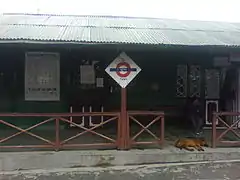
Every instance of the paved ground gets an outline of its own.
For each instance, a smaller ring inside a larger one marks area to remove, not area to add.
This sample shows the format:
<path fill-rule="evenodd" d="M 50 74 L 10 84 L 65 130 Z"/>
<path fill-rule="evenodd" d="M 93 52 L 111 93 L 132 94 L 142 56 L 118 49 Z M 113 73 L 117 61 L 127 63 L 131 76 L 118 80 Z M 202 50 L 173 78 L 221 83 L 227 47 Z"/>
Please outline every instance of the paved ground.
<path fill-rule="evenodd" d="M 240 162 L 218 162 L 214 163 L 199 163 L 190 164 L 190 163 L 182 165 L 183 164 L 173 165 L 156 165 L 134 166 L 123 167 L 93 168 L 66 169 L 47 171 L 34 171 L 10 172 L 10 174 L 0 175 L 0 180 L 65 180 L 113 180 L 111 179 L 118 180 L 122 179 L 127 180 L 186 180 L 192 180 L 196 179 L 201 180 L 240 180 Z"/>

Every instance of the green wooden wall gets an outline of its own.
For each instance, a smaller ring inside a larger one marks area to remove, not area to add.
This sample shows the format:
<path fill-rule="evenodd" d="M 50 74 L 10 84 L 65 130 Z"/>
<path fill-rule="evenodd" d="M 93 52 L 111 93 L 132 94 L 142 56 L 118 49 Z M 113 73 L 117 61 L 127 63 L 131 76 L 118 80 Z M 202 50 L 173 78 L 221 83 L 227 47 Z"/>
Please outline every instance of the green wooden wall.
<path fill-rule="evenodd" d="M 0 49 L 0 69 L 3 74 L 1 85 L 1 91 L 0 112 L 68 112 L 69 104 L 73 103 L 73 100 L 92 99 L 88 102 L 101 104 L 102 100 L 107 110 L 120 110 L 120 88 L 104 71 L 105 67 L 121 52 L 114 49 L 76 49 L 70 50 L 66 48 L 61 48 L 47 49 L 41 48 L 37 49 L 21 48 Z M 184 99 L 175 97 L 176 77 L 176 66 L 179 64 L 196 64 L 200 65 L 204 68 L 212 66 L 212 57 L 206 53 L 173 51 L 150 51 L 126 50 L 126 53 L 140 66 L 142 70 L 138 76 L 130 83 L 127 89 L 128 97 L 128 110 L 134 110 L 143 109 L 147 110 L 162 106 L 180 106 L 184 103 Z M 29 50 L 40 51 L 54 51 L 60 52 L 61 56 L 61 102 L 26 102 L 24 99 L 24 63 L 25 51 Z M 98 71 L 97 76 L 105 78 L 105 89 L 82 90 L 68 80 L 77 77 L 77 72 L 82 59 L 90 60 L 96 60 L 100 61 L 100 70 Z M 34 124 L 42 119 L 30 118 L 19 118 L 15 119 L 11 118 L 7 118 L 9 121 L 19 125 L 27 125 Z M 152 91 L 150 87 L 152 83 L 158 83 L 160 88 L 158 92 Z M 112 93 L 110 91 L 110 86 L 114 89 Z M 101 100 L 97 100 L 96 97 L 101 97 Z M 98 92 L 102 94 L 95 94 Z"/>

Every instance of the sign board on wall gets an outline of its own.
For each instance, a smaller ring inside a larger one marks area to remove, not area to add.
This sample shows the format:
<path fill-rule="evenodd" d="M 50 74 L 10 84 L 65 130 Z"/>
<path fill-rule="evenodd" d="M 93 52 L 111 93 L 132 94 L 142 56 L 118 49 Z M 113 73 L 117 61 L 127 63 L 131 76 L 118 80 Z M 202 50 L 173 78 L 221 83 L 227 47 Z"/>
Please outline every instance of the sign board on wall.
<path fill-rule="evenodd" d="M 229 58 L 230 62 L 240 62 L 240 53 L 231 53 L 230 56 L 230 60 Z"/>
<path fill-rule="evenodd" d="M 141 70 L 141 69 L 126 53 L 122 52 L 105 70 L 122 88 L 125 88 L 136 76 Z"/>
<path fill-rule="evenodd" d="M 28 101 L 59 101 L 60 99 L 60 56 L 58 53 L 28 52 L 25 55 L 25 100 Z"/>
<path fill-rule="evenodd" d="M 229 58 L 230 57 L 226 57 L 224 56 L 222 57 L 214 57 L 213 62 L 214 66 L 217 67 L 226 67 L 230 65 L 231 65 Z"/>
<path fill-rule="evenodd" d="M 81 65 L 80 68 L 80 80 L 81 84 L 95 84 L 95 73 L 94 66 L 90 65 Z"/>

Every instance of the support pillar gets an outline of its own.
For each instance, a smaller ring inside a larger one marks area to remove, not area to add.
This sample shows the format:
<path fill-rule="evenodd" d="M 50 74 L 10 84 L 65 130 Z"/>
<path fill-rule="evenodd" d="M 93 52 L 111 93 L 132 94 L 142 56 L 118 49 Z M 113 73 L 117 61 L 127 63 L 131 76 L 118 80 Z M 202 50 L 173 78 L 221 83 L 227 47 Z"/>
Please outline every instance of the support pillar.
<path fill-rule="evenodd" d="M 121 110 L 120 125 L 120 129 L 121 133 L 120 138 L 120 145 L 119 149 L 122 150 L 126 150 L 128 148 L 129 134 L 129 124 L 127 114 L 127 92 L 126 88 L 121 88 Z"/>

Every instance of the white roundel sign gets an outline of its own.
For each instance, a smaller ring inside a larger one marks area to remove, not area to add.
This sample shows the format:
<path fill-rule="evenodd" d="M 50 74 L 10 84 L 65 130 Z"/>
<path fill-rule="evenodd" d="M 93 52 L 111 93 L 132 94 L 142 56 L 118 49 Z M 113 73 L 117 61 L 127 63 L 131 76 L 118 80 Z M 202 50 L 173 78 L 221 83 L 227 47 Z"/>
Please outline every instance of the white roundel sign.
<path fill-rule="evenodd" d="M 135 77 L 141 70 L 139 66 L 135 63 L 134 63 L 132 59 L 123 52 L 115 59 L 114 60 L 105 70 L 122 88 L 125 88 Z"/>

